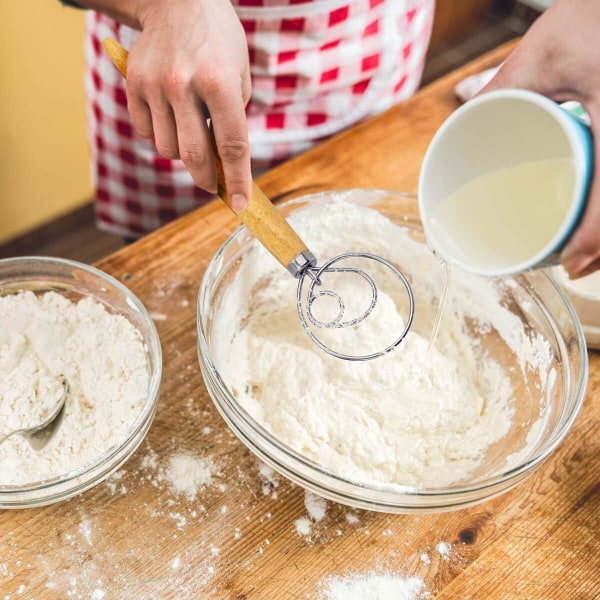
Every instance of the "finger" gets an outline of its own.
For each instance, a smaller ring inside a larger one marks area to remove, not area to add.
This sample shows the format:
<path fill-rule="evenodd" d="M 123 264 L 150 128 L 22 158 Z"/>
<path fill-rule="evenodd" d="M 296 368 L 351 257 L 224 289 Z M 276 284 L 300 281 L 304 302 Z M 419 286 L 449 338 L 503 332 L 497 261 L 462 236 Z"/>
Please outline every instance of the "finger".
<path fill-rule="evenodd" d="M 231 202 L 231 208 L 237 212 L 244 211 L 250 198 L 251 180 L 250 151 L 249 147 L 247 123 L 242 92 L 237 88 L 227 90 L 223 87 L 220 93 L 207 95 L 207 104 L 211 117 L 217 148 L 223 167 L 226 189 Z"/>
<path fill-rule="evenodd" d="M 561 256 L 561 261 L 565 269 L 572 277 L 581 275 L 594 263 L 600 258 L 600 188 L 597 182 L 592 185 L 583 217 L 571 239 L 565 247 Z"/>
<path fill-rule="evenodd" d="M 149 106 L 152 117 L 152 124 L 156 148 L 159 154 L 165 158 L 171 159 L 175 159 L 179 158 L 179 150 L 176 123 L 173 110 L 168 102 L 162 96 L 149 100 Z"/>
<path fill-rule="evenodd" d="M 148 105 L 141 95 L 137 86 L 127 80 L 126 85 L 127 105 L 133 126 L 142 137 L 150 139 L 154 137 L 151 112 Z"/>
<path fill-rule="evenodd" d="M 581 271 L 575 274 L 569 274 L 569 278 L 572 280 L 576 280 L 589 275 L 599 270 L 600 270 L 600 258 L 598 258 Z"/>
<path fill-rule="evenodd" d="M 500 66 L 497 72 L 494 76 L 477 94 L 483 94 L 494 90 L 506 88 L 517 88 L 528 89 L 543 94 L 547 94 L 551 91 L 547 87 L 546 83 L 540 75 L 541 70 L 532 57 L 527 58 L 527 50 L 522 47 L 522 41 Z"/>
<path fill-rule="evenodd" d="M 130 117 L 136 131 L 144 138 L 151 139 L 154 137 L 154 132 L 151 112 L 148 105 L 137 97 L 132 101 L 128 95 L 127 101 Z"/>
<path fill-rule="evenodd" d="M 563 251 L 561 257 L 561 261 L 564 267 L 569 273 L 571 277 L 580 276 L 587 273 L 591 266 L 594 271 L 594 266 L 600 257 L 600 180 L 597 175 L 600 171 L 600 136 L 596 135 L 593 139 L 594 149 L 594 168 L 591 185 L 582 219 Z M 592 103 L 585 107 L 593 124 L 600 124 L 600 103 Z"/>
<path fill-rule="evenodd" d="M 211 193 L 216 193 L 217 189 L 214 156 L 211 148 L 209 132 L 200 102 L 190 94 L 188 98 L 181 99 L 174 107 L 175 119 L 177 126 L 177 134 L 179 145 L 179 154 L 197 186 Z"/>

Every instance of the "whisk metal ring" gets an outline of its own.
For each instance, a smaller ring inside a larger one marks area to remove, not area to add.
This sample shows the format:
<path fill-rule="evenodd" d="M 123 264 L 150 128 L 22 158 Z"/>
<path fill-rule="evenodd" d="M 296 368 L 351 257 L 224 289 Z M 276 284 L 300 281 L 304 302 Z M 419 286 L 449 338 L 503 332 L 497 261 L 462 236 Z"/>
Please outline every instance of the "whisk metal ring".
<path fill-rule="evenodd" d="M 414 298 L 411 286 L 403 273 L 392 263 L 378 255 L 362 252 L 352 252 L 338 255 L 329 260 L 319 267 L 312 265 L 307 266 L 299 276 L 297 291 L 297 305 L 298 315 L 303 327 L 310 338 L 323 350 L 336 358 L 354 361 L 363 361 L 375 359 L 384 355 L 398 346 L 407 334 L 412 324 L 414 316 Z M 344 328 L 358 324 L 368 317 L 376 306 L 378 295 L 376 286 L 371 276 L 361 269 L 350 267 L 332 267 L 335 263 L 350 258 L 364 258 L 377 261 L 391 270 L 402 282 L 406 290 L 409 302 L 409 314 L 403 330 L 396 339 L 382 350 L 364 355 L 352 355 L 339 352 L 327 346 L 314 334 L 308 322 L 319 328 Z M 321 275 L 326 272 L 347 272 L 357 274 L 368 282 L 371 288 L 372 296 L 370 304 L 360 316 L 342 322 L 345 306 L 343 300 L 339 294 L 331 290 L 321 290 L 315 293 L 314 287 L 321 284 Z M 330 296 L 337 300 L 339 308 L 338 315 L 333 319 L 326 322 L 316 318 L 312 312 L 312 303 L 321 296 Z M 311 280 L 307 293 L 306 315 L 303 307 L 302 295 L 304 284 L 304 279 L 308 276 Z"/>
<path fill-rule="evenodd" d="M 359 323 L 369 316 L 376 305 L 377 301 L 377 290 L 374 280 L 362 269 L 347 267 L 326 268 L 322 267 L 320 268 L 315 268 L 308 273 L 312 280 L 307 292 L 307 301 L 306 314 L 311 323 L 320 328 L 345 328 Z M 368 308 L 359 316 L 346 321 L 342 321 L 345 310 L 345 305 L 342 298 L 338 293 L 331 290 L 321 290 L 316 293 L 314 291 L 315 286 L 321 284 L 320 275 L 325 271 L 329 273 L 334 272 L 345 272 L 357 274 L 361 277 L 370 285 L 372 294 L 372 299 Z M 337 317 L 327 322 L 322 321 L 316 318 L 312 311 L 312 306 L 315 300 L 324 296 L 333 297 L 338 303 L 339 309 Z M 342 256 L 333 259 L 338 261 Z"/>

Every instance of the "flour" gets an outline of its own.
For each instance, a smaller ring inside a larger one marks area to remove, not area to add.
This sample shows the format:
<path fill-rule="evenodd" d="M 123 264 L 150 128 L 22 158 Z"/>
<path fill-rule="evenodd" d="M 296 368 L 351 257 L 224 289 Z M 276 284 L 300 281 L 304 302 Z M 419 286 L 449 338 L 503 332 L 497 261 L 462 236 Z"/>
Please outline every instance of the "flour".
<path fill-rule="evenodd" d="M 166 470 L 166 476 L 174 491 L 185 494 L 190 500 L 194 499 L 201 488 L 212 483 L 216 470 L 214 463 L 209 459 L 202 459 L 192 456 L 183 454 L 172 456 Z"/>
<path fill-rule="evenodd" d="M 319 522 L 326 516 L 327 504 L 325 499 L 306 490 L 304 500 L 305 506 L 312 520 Z"/>
<path fill-rule="evenodd" d="M 416 600 L 423 597 L 425 590 L 424 582 L 417 576 L 405 578 L 392 574 L 367 573 L 363 575 L 352 575 L 342 578 L 333 578 L 328 581 L 323 592 L 318 596 L 319 600 Z"/>
<path fill-rule="evenodd" d="M 278 496 L 277 488 L 279 487 L 280 483 L 279 477 L 271 467 L 263 463 L 262 462 L 259 468 L 259 472 L 262 478 L 262 493 L 266 496 L 270 496 L 272 500 L 277 500 Z"/>
<path fill-rule="evenodd" d="M 63 376 L 54 376 L 49 373 L 41 360 L 35 355 L 31 355 L 27 348 L 27 341 L 24 336 L 17 334 L 0 350 L 0 368 L 3 376 L 0 380 L 0 421 L 2 428 L 0 435 L 16 430 L 35 427 L 49 417 L 59 404 L 66 392 Z"/>
<path fill-rule="evenodd" d="M 295 527 L 298 534 L 304 536 L 310 536 L 312 528 L 311 521 L 305 517 L 301 517 L 294 522 Z"/>
<path fill-rule="evenodd" d="M 93 546 L 92 537 L 92 528 L 89 520 L 84 518 L 81 522 L 79 526 L 79 531 L 81 535 L 82 535 L 89 546 Z"/>
<path fill-rule="evenodd" d="M 180 502 L 180 496 L 189 501 L 195 500 L 199 493 L 209 487 L 225 493 L 227 489 L 225 485 L 218 483 L 218 478 L 222 476 L 220 467 L 211 456 L 202 457 L 186 452 L 176 452 L 161 460 L 157 452 L 147 445 L 147 451 L 142 455 L 139 469 L 135 475 L 141 479 L 148 482 L 158 489 L 171 492 L 167 505 L 174 506 Z M 167 515 L 176 522 L 178 529 L 182 529 L 188 524 L 188 518 L 180 512 L 172 511 Z M 118 490 L 118 485 L 121 475 L 117 472 L 117 478 L 114 482 L 110 477 L 106 484 L 112 494 Z M 201 512 L 205 512 L 205 506 L 196 504 L 193 506 Z M 192 510 L 188 516 L 192 518 L 198 517 L 196 510 Z M 157 511 L 152 517 L 164 515 L 163 511 Z M 227 512 L 227 507 L 221 507 L 223 513 Z"/>
<path fill-rule="evenodd" d="M 493 281 L 453 272 L 443 323 L 433 348 L 427 349 L 441 281 L 439 265 L 424 244 L 413 241 L 409 232 L 373 210 L 346 202 L 342 193 L 332 204 L 301 210 L 289 220 L 321 261 L 350 250 L 378 253 L 399 265 L 411 280 L 415 298 L 415 322 L 399 348 L 377 360 L 361 362 L 342 361 L 325 354 L 306 335 L 296 316 L 296 282 L 258 243 L 243 260 L 218 309 L 213 355 L 221 376 L 244 409 L 268 431 L 289 447 L 347 480 L 378 486 L 441 487 L 464 481 L 481 468 L 488 449 L 505 436 L 512 427 L 514 414 L 513 385 L 518 375 L 538 378 L 542 399 L 550 350 L 544 338 L 524 329 L 518 317 L 502 306 L 502 292 Z M 350 348 L 367 342 L 378 348 L 389 333 L 403 330 L 407 308 L 385 293 L 385 285 L 379 287 L 378 309 L 381 315 L 367 331 L 347 329 L 345 335 Z M 507 365 L 496 363 L 479 340 L 487 335 L 498 337 L 497 346 Z M 496 462 L 495 471 L 511 466 Z M 356 300 L 357 292 L 351 287 L 350 301 Z"/>
<path fill-rule="evenodd" d="M 448 560 L 450 554 L 451 546 L 451 545 L 444 541 L 441 541 L 437 543 L 436 547 L 436 551 L 446 560 Z"/>
<path fill-rule="evenodd" d="M 5 431 L 33 422 L 50 407 L 63 392 L 63 378 L 68 390 L 61 427 L 43 450 L 35 452 L 23 436 L 14 435 L 0 446 L 0 485 L 31 483 L 65 474 L 91 461 L 122 440 L 143 406 L 147 393 L 149 377 L 144 344 L 139 332 L 125 317 L 108 313 L 102 305 L 88 298 L 75 303 L 56 293 L 50 291 L 38 297 L 30 291 L 0 298 L 0 417 L 0 438 Z"/>

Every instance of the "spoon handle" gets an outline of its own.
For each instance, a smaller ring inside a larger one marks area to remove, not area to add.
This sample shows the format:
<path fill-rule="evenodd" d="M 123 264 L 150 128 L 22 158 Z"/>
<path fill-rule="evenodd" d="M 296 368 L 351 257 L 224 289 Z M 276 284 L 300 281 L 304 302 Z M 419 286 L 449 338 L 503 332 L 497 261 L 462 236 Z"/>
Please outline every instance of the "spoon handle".
<path fill-rule="evenodd" d="M 297 258 L 301 255 L 311 255 L 305 244 L 294 230 L 283 217 L 253 180 L 251 197 L 247 206 L 243 211 L 236 213 L 238 217 L 277 260 L 287 269 L 296 275 L 294 267 Z M 127 68 L 128 52 L 115 40 L 111 38 L 105 38 L 102 43 L 106 53 L 123 76 L 127 77 Z M 231 203 L 227 192 L 222 162 L 218 154 L 213 129 L 209 127 L 211 141 L 216 163 L 218 195 L 230 209 Z"/>
<path fill-rule="evenodd" d="M 11 431 L 0 438 L 0 446 L 9 438 L 16 434 L 20 434 L 27 438 L 33 449 L 37 451 L 41 450 L 53 436 L 60 426 L 63 419 L 66 400 L 69 390 L 68 382 L 63 377 L 62 382 L 62 396 L 51 412 L 47 414 L 41 422 L 35 425 Z"/>

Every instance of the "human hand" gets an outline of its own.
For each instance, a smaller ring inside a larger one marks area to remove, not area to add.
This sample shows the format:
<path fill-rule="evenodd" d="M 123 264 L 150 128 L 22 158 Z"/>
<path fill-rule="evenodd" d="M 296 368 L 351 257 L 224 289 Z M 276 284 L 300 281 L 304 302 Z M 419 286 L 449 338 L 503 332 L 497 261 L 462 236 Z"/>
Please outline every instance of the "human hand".
<path fill-rule="evenodd" d="M 245 208 L 251 187 L 250 153 L 245 108 L 251 93 L 251 83 L 245 34 L 229 0 L 152 0 L 143 4 L 136 16 L 142 32 L 129 52 L 126 87 L 128 106 L 133 124 L 140 135 L 154 139 L 159 153 L 166 158 L 174 159 L 181 158 L 198 186 L 211 192 L 216 192 L 215 162 L 204 112 L 205 106 L 210 115 L 219 155 L 222 161 L 227 190 L 234 210 L 239 212 Z"/>
<path fill-rule="evenodd" d="M 590 117 L 594 136 L 594 172 L 600 174 L 600 47 L 598 43 L 598 32 L 600 28 L 600 3 L 596 0 L 555 0 L 548 10 L 538 18 L 515 49 L 504 62 L 495 76 L 479 93 L 507 87 L 524 88 L 540 93 L 556 101 L 576 100 L 583 105 Z M 571 278 L 581 277 L 600 269 L 600 176 L 593 178 L 584 215 L 576 230 L 562 252 L 561 261 Z"/>

